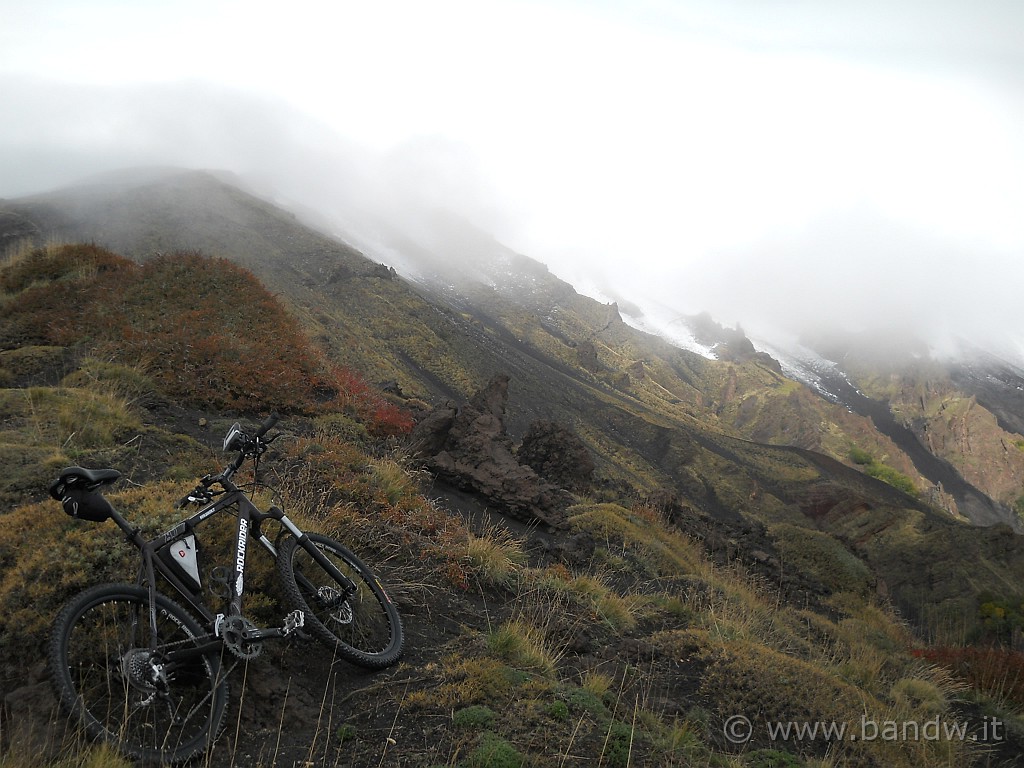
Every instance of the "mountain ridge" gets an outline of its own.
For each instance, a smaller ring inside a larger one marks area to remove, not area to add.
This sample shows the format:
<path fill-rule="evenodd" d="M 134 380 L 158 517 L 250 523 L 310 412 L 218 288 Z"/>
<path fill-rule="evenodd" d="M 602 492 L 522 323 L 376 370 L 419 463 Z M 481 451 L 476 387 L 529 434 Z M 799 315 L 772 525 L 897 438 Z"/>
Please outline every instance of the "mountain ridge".
<path fill-rule="evenodd" d="M 500 372 L 512 375 L 509 432 L 520 437 L 536 419 L 563 421 L 578 431 L 602 468 L 616 478 L 650 489 L 669 487 L 695 505 L 724 514 L 791 515 L 798 496 L 744 501 L 740 495 L 724 506 L 703 477 L 714 476 L 717 464 L 767 443 L 826 453 L 856 474 L 859 467 L 848 458 L 852 447 L 867 451 L 910 478 L 919 474 L 912 459 L 869 422 L 784 376 L 775 360 L 758 355 L 743 334 L 725 330 L 712 321 L 704 333 L 720 329 L 726 360 L 710 360 L 626 325 L 615 304 L 603 304 L 580 294 L 538 262 L 510 251 L 478 231 L 470 237 L 490 255 L 476 264 L 476 274 L 445 283 L 442 275 L 410 282 L 338 239 L 307 228 L 294 216 L 208 172 L 186 171 L 140 185 L 105 184 L 103 197 L 87 186 L 4 203 L 3 211 L 35 224 L 38 239 L 50 237 L 99 241 L 135 258 L 145 258 L 161 248 L 193 248 L 229 258 L 252 270 L 284 298 L 329 355 L 419 400 L 465 399 Z M 448 237 L 458 230 L 458 223 L 443 215 L 439 226 Z M 1006 513 L 978 521 L 1020 523 Z M 429 252 L 432 269 L 446 263 L 441 253 Z M 461 253 L 456 261 L 472 260 L 473 253 Z M 752 489 L 763 479 L 742 482 Z M 392 245 L 405 236 L 392 234 Z"/>
<path fill-rule="evenodd" d="M 386 444 L 369 455 L 365 428 L 343 411 L 295 421 L 295 431 L 266 457 L 287 504 L 311 503 L 317 528 L 339 526 L 345 539 L 366 548 L 409 622 L 408 663 L 373 679 L 317 664 L 312 653 L 291 661 L 279 656 L 246 681 L 238 718 L 243 760 L 333 758 L 354 765 L 379 765 L 384 751 L 410 765 L 436 766 L 439 746 L 452 766 L 492 765 L 497 732 L 505 754 L 526 753 L 531 764 L 554 766 L 560 756 L 608 754 L 608 763 L 751 765 L 754 760 L 835 761 L 835 748 L 849 764 L 922 765 L 939 756 L 888 744 L 784 744 L 760 736 L 744 749 L 723 740 L 719 723 L 732 713 L 757 712 L 755 719 L 806 715 L 852 722 L 863 715 L 916 717 L 902 691 L 929 684 L 909 648 L 908 625 L 930 640 L 966 638 L 965 622 L 984 632 L 984 606 L 1008 605 L 1024 575 L 1022 541 L 1004 525 L 981 528 L 957 521 L 925 501 L 816 450 L 751 440 L 731 425 L 771 432 L 822 400 L 738 343 L 731 360 L 709 360 L 630 330 L 615 307 L 586 300 L 538 272 L 527 280 L 531 310 L 493 288 L 478 290 L 488 303 L 450 291 L 446 303 L 425 301 L 440 289 L 411 285 L 373 261 L 348 262 L 311 234 L 293 233 L 289 218 L 254 203 L 263 230 L 247 233 L 246 247 L 291 231 L 295 242 L 317 244 L 292 263 L 262 265 L 282 318 L 301 319 L 319 353 L 337 363 L 344 351 L 379 374 L 402 349 L 437 343 L 405 364 L 409 393 L 396 381 L 386 383 L 391 400 L 424 413 L 419 395 L 464 418 L 454 438 L 435 454 L 457 484 L 467 477 L 459 462 L 476 465 L 500 455 L 509 473 L 528 458 L 528 428 L 544 417 L 556 417 L 555 442 L 539 453 L 561 461 L 582 448 L 594 459 L 589 477 L 570 493 L 558 484 L 557 518 L 512 526 L 504 513 L 511 487 L 452 489 Z M 10 260 L 0 272 L 2 327 L 28 323 L 33 346 L 2 333 L 0 406 L 10 418 L 0 448 L 39 479 L 12 490 L 20 504 L 9 513 L 16 535 L 0 538 L 5 600 L 3 643 L 30 658 L 34 634 L 57 591 L 120 569 L 102 530 L 37 522 L 63 516 L 42 498 L 55 444 L 132 467 L 136 487 L 117 494 L 117 505 L 166 517 L 185 481 L 163 480 L 207 470 L 216 433 L 238 416 L 220 404 L 197 412 L 145 382 L 146 371 L 133 359 L 89 357 L 88 324 L 48 327 L 31 319 L 39 300 L 86 293 L 100 302 L 110 274 L 71 257 L 92 253 L 148 278 L 144 293 L 119 280 L 131 311 L 168 315 L 185 336 L 207 332 L 187 319 L 197 310 L 217 327 L 245 317 L 247 289 L 213 302 L 188 286 L 208 274 L 212 288 L 241 270 L 223 259 L 171 253 L 134 265 L 95 246 L 48 247 Z M 52 722 L 38 668 L 1 671 L 21 687 L 3 697 L 15 723 Z M 95 414 L 74 406 L 87 401 L 105 405 L 129 432 L 53 437 L 39 418 L 57 422 L 56 403 L 66 403 L 70 431 Z M 320 686 L 330 680 L 362 703 L 328 739 L 319 739 Z M 248 365 L 258 369 L 258 349 L 247 342 L 270 312 L 251 318 L 252 329 L 235 334 Z M 937 712 L 976 723 L 988 711 L 958 699 Z M 228 734 L 209 764 L 228 765 L 240 747 Z M 1016 736 L 993 747 L 1008 766 L 1019 752 Z M 507 642 L 526 633 L 541 656 L 528 656 Z M 470 398 L 461 393 L 488 376 L 497 384 Z M 140 403 L 111 398 L 107 387 L 117 384 Z M 471 717 L 490 724 L 483 733 L 460 730 Z M 167 274 L 179 276 L 174 293 L 160 287 Z M 431 365 L 444 353 L 463 368 Z M 248 202 L 239 192 L 221 191 L 228 200 Z M 789 436 L 811 442 L 802 426 Z M 196 423 L 212 414 L 213 431 Z"/>

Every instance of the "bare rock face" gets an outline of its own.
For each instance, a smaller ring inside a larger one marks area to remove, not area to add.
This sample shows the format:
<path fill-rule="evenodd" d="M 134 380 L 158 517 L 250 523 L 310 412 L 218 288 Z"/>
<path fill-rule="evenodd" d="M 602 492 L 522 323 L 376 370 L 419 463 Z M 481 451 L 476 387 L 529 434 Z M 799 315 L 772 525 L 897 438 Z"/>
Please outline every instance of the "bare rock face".
<path fill-rule="evenodd" d="M 427 458 L 435 456 L 443 451 L 458 411 L 457 405 L 450 400 L 443 405 L 436 407 L 417 423 L 410 436 L 411 448 L 414 455 Z"/>
<path fill-rule="evenodd" d="M 584 491 L 590 486 L 595 466 L 592 456 L 578 434 L 562 424 L 549 421 L 535 421 L 529 428 L 518 451 L 518 460 L 535 470 L 542 478 L 560 487 L 573 491 Z"/>
<path fill-rule="evenodd" d="M 459 409 L 450 402 L 436 408 L 417 425 L 411 436 L 412 447 L 428 468 L 453 486 L 480 495 L 503 512 L 526 521 L 539 521 L 556 528 L 564 527 L 565 522 L 564 509 L 573 502 L 571 496 L 540 477 L 535 470 L 520 463 L 514 453 L 512 440 L 507 433 L 504 420 L 508 396 L 509 376 L 498 375 Z"/>

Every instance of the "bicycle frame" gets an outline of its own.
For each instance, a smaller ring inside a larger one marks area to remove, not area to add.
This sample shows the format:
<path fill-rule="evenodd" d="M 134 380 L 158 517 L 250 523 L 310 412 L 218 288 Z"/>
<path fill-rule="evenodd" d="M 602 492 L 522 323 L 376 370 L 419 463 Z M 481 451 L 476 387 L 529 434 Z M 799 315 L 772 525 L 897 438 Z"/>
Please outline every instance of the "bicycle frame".
<path fill-rule="evenodd" d="M 185 651 L 182 655 L 201 654 L 220 644 L 219 624 L 224 617 L 242 616 L 246 558 L 250 542 L 255 538 L 276 560 L 277 550 L 261 529 L 262 523 L 269 519 L 278 522 L 293 535 L 311 557 L 345 588 L 346 598 L 357 591 L 356 587 L 308 538 L 279 507 L 271 506 L 265 513 L 256 507 L 248 497 L 229 480 L 225 478 L 220 480 L 225 493 L 170 529 L 149 540 L 144 539 L 139 528 L 132 525 L 115 510 L 111 517 L 126 536 L 127 541 L 139 549 L 143 557 L 136 583 L 149 589 L 150 648 L 157 648 L 156 573 L 160 574 L 192 608 L 209 628 L 214 638 L 211 642 Z M 214 614 L 196 594 L 155 554 L 161 548 L 186 535 L 193 534 L 202 522 L 233 506 L 237 507 L 237 522 L 233 565 L 234 573 L 229 582 L 230 596 L 226 614 Z M 283 628 L 248 630 L 243 638 L 248 642 L 256 642 L 274 637 L 282 637 L 286 634 Z"/>

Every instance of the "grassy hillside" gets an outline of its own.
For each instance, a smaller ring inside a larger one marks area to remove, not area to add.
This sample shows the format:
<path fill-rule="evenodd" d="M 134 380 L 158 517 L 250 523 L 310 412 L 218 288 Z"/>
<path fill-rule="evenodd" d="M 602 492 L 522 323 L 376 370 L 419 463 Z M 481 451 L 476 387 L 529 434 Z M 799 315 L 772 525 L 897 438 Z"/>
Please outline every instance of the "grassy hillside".
<path fill-rule="evenodd" d="M 89 186 L 5 204 L 11 216 L 32 221 L 37 237 L 85 238 L 116 246 L 121 252 L 144 261 L 171 243 L 187 244 L 251 268 L 278 298 L 324 357 L 424 403 L 465 399 L 497 373 L 510 374 L 514 407 L 508 413 L 508 431 L 517 440 L 538 419 L 567 424 L 582 437 L 611 488 L 623 483 L 643 494 L 675 493 L 690 509 L 713 517 L 768 522 L 802 518 L 802 483 L 847 483 L 847 471 L 788 449 L 804 448 L 896 485 L 921 501 L 896 497 L 893 506 L 949 508 L 948 495 L 924 482 L 908 456 L 867 419 L 828 402 L 780 374 L 766 357 L 746 353 L 741 344 L 722 361 L 709 361 L 626 326 L 614 308 L 581 296 L 538 264 L 478 235 L 466 253 L 463 235 L 424 258 L 439 269 L 448 262 L 446 248 L 466 266 L 465 277 L 445 288 L 410 284 L 336 240 L 314 232 L 278 208 L 206 173 L 168 173 Z M 767 451 L 764 443 L 786 446 L 786 450 Z M 779 482 L 779 478 L 801 478 L 794 486 Z M 10 231 L 25 234 L 25 225 Z"/>
<path fill-rule="evenodd" d="M 577 413 L 580 433 L 601 459 L 592 489 L 572 497 L 562 533 L 521 528 L 454 494 L 448 503 L 399 448 L 404 410 L 350 372 L 341 372 L 283 303 L 243 268 L 192 253 L 164 256 L 139 265 L 96 246 L 62 246 L 25 252 L 0 267 L 1 450 L 6 458 L 0 552 L 0 643 L 3 649 L 0 765 L 121 765 L 117 757 L 80 742 L 54 709 L 39 651 L 54 610 L 75 592 L 97 581 L 133 579 L 130 552 L 111 528 L 73 521 L 43 495 L 46 482 L 65 464 L 115 465 L 127 476 L 110 498 L 132 519 L 154 534 L 176 519 L 170 504 L 223 459 L 215 447 L 229 422 L 282 408 L 286 436 L 266 459 L 266 478 L 280 503 L 301 523 L 340 537 L 377 568 L 406 622 L 408 653 L 398 666 L 371 676 L 334 663 L 300 640 L 278 645 L 235 676 L 230 724 L 207 760 L 208 765 L 610 766 L 967 765 L 1014 757 L 1023 743 L 1020 655 L 1000 649 L 973 656 L 968 639 L 1010 637 L 1022 569 L 1018 539 L 1002 530 L 980 531 L 950 520 L 898 491 L 818 453 L 753 443 L 644 406 L 641 398 L 596 380 L 563 386 L 560 414 Z M 510 421 L 536 408 L 527 395 L 558 360 L 549 352 L 546 368 L 526 362 L 514 369 Z M 870 738 L 872 727 L 935 720 L 955 730 L 936 739 Z M 774 723 L 843 724 L 849 736 L 773 735 Z M 279 616 L 272 569 L 265 564 L 255 618 Z M 462 318 L 488 357 L 502 333 Z M 226 532 L 213 529 L 205 539 L 212 564 L 226 554 Z M 914 609 L 912 625 L 894 611 L 889 596 Z M 1001 740 L 981 731 L 994 717 L 1006 726 Z"/>
<path fill-rule="evenodd" d="M 444 219 L 438 223 L 433 252 L 395 235 L 394 247 L 412 252 L 442 288 L 410 284 L 342 243 L 305 227 L 290 214 L 207 173 L 167 171 L 75 188 L 5 204 L 10 216 L 31 221 L 38 238 L 98 243 L 139 261 L 170 250 L 194 249 L 230 260 L 252 270 L 287 306 L 334 361 L 361 371 L 372 382 L 396 381 L 408 394 L 429 401 L 447 397 L 466 398 L 498 372 L 511 373 L 525 404 L 509 426 L 520 435 L 535 417 L 569 422 L 588 421 L 574 400 L 581 397 L 587 409 L 597 400 L 627 401 L 635 411 L 767 442 L 777 442 L 822 451 L 846 463 L 851 446 L 858 445 L 913 478 L 913 464 L 868 422 L 827 403 L 754 358 L 722 363 L 706 360 L 624 325 L 615 309 L 579 295 L 538 263 L 509 251 L 484 235 Z M 567 388 L 576 390 L 566 403 L 556 395 Z"/>

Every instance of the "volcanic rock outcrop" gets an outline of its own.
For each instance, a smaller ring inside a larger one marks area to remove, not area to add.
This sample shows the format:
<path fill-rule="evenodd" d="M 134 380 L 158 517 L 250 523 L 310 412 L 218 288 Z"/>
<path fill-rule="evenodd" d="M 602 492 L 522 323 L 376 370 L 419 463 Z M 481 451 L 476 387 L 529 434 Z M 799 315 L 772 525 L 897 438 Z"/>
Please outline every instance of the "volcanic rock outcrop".
<path fill-rule="evenodd" d="M 411 434 L 412 451 L 424 462 L 426 468 L 451 485 L 482 497 L 500 511 L 527 522 L 538 521 L 560 529 L 565 523 L 564 509 L 574 501 L 569 493 L 542 479 L 534 469 L 519 462 L 514 452 L 513 441 L 506 432 L 505 415 L 508 398 L 509 376 L 497 375 L 467 403 L 459 406 L 450 401 L 436 408 L 420 421 Z"/>

